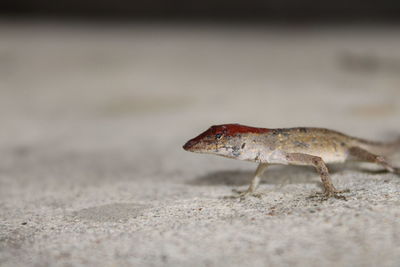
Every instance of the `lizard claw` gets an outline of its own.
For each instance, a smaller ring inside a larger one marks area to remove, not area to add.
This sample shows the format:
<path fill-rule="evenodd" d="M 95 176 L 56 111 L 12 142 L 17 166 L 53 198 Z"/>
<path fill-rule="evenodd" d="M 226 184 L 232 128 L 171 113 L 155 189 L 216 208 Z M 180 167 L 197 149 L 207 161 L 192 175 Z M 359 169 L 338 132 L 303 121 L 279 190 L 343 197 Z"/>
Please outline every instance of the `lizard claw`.
<path fill-rule="evenodd" d="M 347 201 L 347 198 L 341 194 L 350 192 L 350 190 L 349 189 L 346 189 L 342 190 L 336 190 L 332 191 L 318 192 L 310 196 L 309 198 L 319 198 L 322 200 L 327 200 L 332 197 L 338 199 L 339 199 Z"/>
<path fill-rule="evenodd" d="M 224 198 L 229 199 L 237 199 L 244 200 L 246 197 L 251 196 L 259 198 L 261 198 L 263 194 L 254 192 L 247 190 L 243 191 L 235 189 L 232 189 L 232 190 L 236 195 L 228 196 Z"/>

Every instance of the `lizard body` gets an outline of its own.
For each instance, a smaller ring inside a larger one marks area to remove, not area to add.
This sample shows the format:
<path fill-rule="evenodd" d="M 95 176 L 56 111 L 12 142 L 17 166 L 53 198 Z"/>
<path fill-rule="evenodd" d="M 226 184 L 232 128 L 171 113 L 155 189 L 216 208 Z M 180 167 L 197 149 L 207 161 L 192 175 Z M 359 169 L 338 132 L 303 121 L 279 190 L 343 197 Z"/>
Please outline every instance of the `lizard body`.
<path fill-rule="evenodd" d="M 320 175 L 325 189 L 325 195 L 330 196 L 338 196 L 339 191 L 332 184 L 326 164 L 333 163 L 341 163 L 352 160 L 378 163 L 391 172 L 400 173 L 398 168 L 391 166 L 383 157 L 393 153 L 400 148 L 400 140 L 392 143 L 374 142 L 346 135 L 337 131 L 321 128 L 310 128 L 302 127 L 294 128 L 272 129 L 252 127 L 236 124 L 214 125 L 198 136 L 188 141 L 183 147 L 186 151 L 201 153 L 214 154 L 234 159 L 257 162 L 259 165 L 248 190 L 239 195 L 253 194 L 259 183 L 260 177 L 269 164 L 297 165 L 307 165 L 314 166 Z"/>

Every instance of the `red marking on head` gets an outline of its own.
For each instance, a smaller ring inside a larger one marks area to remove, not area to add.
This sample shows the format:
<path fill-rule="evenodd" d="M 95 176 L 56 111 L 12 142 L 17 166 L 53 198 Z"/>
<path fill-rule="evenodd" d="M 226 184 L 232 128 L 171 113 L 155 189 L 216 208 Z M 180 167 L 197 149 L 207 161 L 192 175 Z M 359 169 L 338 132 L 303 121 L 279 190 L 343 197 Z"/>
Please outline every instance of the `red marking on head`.
<path fill-rule="evenodd" d="M 214 137 L 218 135 L 219 134 L 223 136 L 230 136 L 232 137 L 241 134 L 245 134 L 252 133 L 257 134 L 266 133 L 270 131 L 270 129 L 253 127 L 237 124 L 222 124 L 224 125 L 219 125 L 211 126 L 209 129 L 202 133 L 198 136 L 188 141 L 183 147 L 185 150 L 189 150 L 191 147 L 207 137 Z"/>
<path fill-rule="evenodd" d="M 216 132 L 219 132 L 226 136 L 234 136 L 238 134 L 247 133 L 255 133 L 257 134 L 266 133 L 270 131 L 270 129 L 253 127 L 237 124 L 226 124 L 222 125 L 212 126 L 210 129 L 214 128 Z"/>

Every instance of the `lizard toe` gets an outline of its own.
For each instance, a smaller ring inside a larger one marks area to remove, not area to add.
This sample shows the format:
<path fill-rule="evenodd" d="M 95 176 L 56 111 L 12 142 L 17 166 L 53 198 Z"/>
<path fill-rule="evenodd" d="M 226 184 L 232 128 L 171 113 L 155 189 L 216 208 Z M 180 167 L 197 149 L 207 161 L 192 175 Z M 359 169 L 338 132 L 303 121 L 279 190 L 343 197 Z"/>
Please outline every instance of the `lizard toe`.
<path fill-rule="evenodd" d="M 237 195 L 233 195 L 225 197 L 227 199 L 238 199 L 243 200 L 250 196 L 252 197 L 261 198 L 263 194 L 261 193 L 254 192 L 247 190 L 242 191 L 242 190 L 233 189 L 232 191 Z"/>

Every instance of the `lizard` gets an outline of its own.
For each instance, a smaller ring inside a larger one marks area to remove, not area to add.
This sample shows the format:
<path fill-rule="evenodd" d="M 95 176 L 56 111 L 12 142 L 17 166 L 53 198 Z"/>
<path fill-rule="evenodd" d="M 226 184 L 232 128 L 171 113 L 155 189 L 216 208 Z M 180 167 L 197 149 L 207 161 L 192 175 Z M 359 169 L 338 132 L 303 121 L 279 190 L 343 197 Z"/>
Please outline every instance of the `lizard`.
<path fill-rule="evenodd" d="M 191 152 L 213 154 L 233 159 L 256 162 L 258 166 L 247 190 L 238 192 L 238 197 L 243 198 L 249 195 L 260 196 L 255 192 L 260 182 L 260 178 L 269 165 L 279 164 L 284 165 L 314 166 L 320 177 L 324 188 L 324 197 L 346 198 L 340 194 L 350 190 L 338 190 L 333 184 L 326 164 L 337 163 L 343 163 L 347 161 L 369 162 L 378 164 L 391 173 L 400 174 L 400 169 L 391 165 L 385 157 L 394 153 L 400 149 L 400 138 L 395 141 L 386 143 L 382 142 L 376 142 L 354 137 L 329 129 L 304 127 L 268 129 L 237 124 L 224 124 L 222 125 L 214 125 L 196 137 L 188 141 L 183 145 L 183 149 Z"/>

